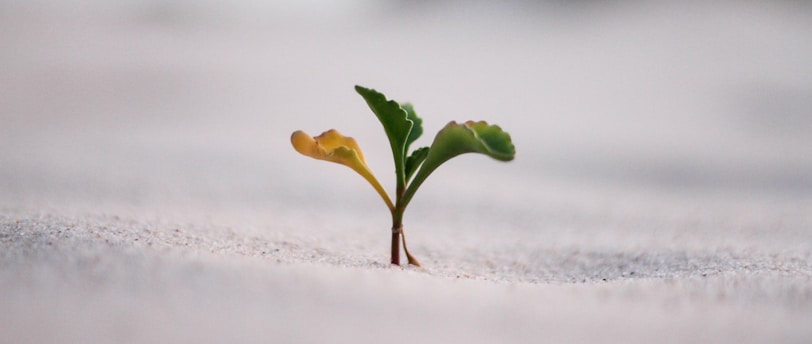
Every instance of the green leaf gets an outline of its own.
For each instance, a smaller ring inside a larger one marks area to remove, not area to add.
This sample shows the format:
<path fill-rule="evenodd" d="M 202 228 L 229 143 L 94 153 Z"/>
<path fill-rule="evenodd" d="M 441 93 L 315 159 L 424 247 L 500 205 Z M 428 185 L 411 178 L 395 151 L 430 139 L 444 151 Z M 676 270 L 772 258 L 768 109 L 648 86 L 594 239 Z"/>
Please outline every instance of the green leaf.
<path fill-rule="evenodd" d="M 423 133 L 422 122 L 422 118 L 418 117 L 411 103 L 405 103 L 401 104 L 401 108 L 407 112 L 407 118 L 413 122 L 413 126 L 409 135 L 406 142 L 405 151 L 408 152 L 410 145 L 420 137 Z M 409 178 L 407 175 L 407 179 Z"/>
<path fill-rule="evenodd" d="M 428 155 L 429 151 L 429 147 L 423 147 L 416 150 L 407 158 L 405 168 L 405 177 L 407 182 L 409 181 L 418 168 L 424 161 Z"/>
<path fill-rule="evenodd" d="M 404 103 L 400 105 L 407 113 L 407 118 L 413 122 L 413 126 L 406 142 L 405 151 L 408 152 L 411 144 L 419 138 L 423 134 L 422 119 L 418 117 L 411 103 Z M 414 151 L 406 158 L 405 167 L 405 179 L 407 183 L 416 171 L 418 167 L 422 164 L 428 154 L 429 148 L 427 147 L 423 147 Z"/>
<path fill-rule="evenodd" d="M 436 136 L 422 166 L 412 182 L 408 187 L 403 198 L 404 206 L 410 201 L 417 189 L 436 168 L 453 157 L 466 153 L 481 153 L 501 161 L 511 161 L 515 155 L 515 148 L 508 133 L 504 132 L 499 126 L 489 124 L 483 121 L 477 122 L 469 121 L 464 123 L 451 122 L 444 127 Z"/>
<path fill-rule="evenodd" d="M 391 100 L 387 100 L 383 94 L 374 90 L 355 85 L 355 89 L 365 100 L 370 108 L 375 114 L 383 126 L 390 143 L 394 158 L 398 189 L 401 189 L 405 184 L 405 161 L 406 149 L 414 123 L 409 117 L 408 113 L 396 102 Z"/>

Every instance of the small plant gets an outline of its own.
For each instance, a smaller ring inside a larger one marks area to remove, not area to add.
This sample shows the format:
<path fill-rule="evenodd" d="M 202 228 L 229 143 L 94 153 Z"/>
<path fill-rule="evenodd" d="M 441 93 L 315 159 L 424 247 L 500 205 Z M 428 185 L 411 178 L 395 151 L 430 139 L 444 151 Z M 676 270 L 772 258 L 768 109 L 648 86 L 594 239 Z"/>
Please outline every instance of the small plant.
<path fill-rule="evenodd" d="M 484 121 L 459 123 L 452 121 L 437 133 L 431 146 L 417 149 L 408 154 L 410 145 L 423 134 L 422 119 L 418 117 L 410 104 L 401 104 L 388 99 L 379 92 L 359 86 L 355 86 L 356 91 L 362 96 L 382 124 L 390 143 L 395 163 L 396 185 L 395 202 L 393 202 L 367 165 L 361 150 L 353 138 L 344 136 L 334 129 L 327 131 L 316 137 L 312 137 L 301 131 L 295 131 L 290 138 L 295 151 L 307 156 L 348 166 L 365 178 L 379 194 L 390 210 L 392 218 L 391 264 L 400 265 L 400 241 L 402 237 L 404 250 L 409 264 L 420 266 L 419 262 L 410 254 L 406 246 L 402 220 L 406 208 L 417 190 L 434 170 L 449 159 L 464 153 L 481 153 L 501 161 L 511 161 L 514 157 L 516 151 L 509 135 L 496 125 L 490 125 Z"/>

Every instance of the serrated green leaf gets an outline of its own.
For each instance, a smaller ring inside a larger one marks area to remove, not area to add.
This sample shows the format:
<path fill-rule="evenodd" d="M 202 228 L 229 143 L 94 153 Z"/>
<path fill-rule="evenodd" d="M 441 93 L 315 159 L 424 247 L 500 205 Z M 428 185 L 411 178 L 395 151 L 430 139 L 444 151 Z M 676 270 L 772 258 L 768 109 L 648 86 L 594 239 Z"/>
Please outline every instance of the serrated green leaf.
<path fill-rule="evenodd" d="M 391 100 L 387 100 L 383 94 L 373 89 L 369 89 L 361 86 L 355 86 L 356 91 L 364 98 L 370 108 L 377 117 L 383 126 L 389 140 L 393 154 L 397 179 L 397 184 L 399 189 L 405 185 L 405 160 L 407 143 L 409 139 L 414 123 L 409 117 L 408 113 L 396 102 Z"/>
<path fill-rule="evenodd" d="M 408 152 L 410 145 L 420 137 L 423 133 L 422 122 L 422 118 L 418 117 L 411 103 L 405 103 L 401 104 L 401 108 L 407 112 L 407 118 L 413 122 L 413 126 L 410 132 L 406 142 L 405 151 Z M 409 178 L 407 172 L 407 179 Z"/>
<path fill-rule="evenodd" d="M 453 157 L 466 153 L 481 153 L 501 161 L 511 161 L 515 155 L 515 148 L 508 133 L 504 132 L 499 126 L 489 124 L 483 121 L 477 122 L 469 121 L 464 123 L 450 122 L 437 134 L 419 171 L 412 182 L 408 187 L 403 198 L 403 205 L 408 204 L 417 189 L 436 168 Z"/>
<path fill-rule="evenodd" d="M 405 177 L 407 182 L 409 181 L 418 168 L 424 161 L 428 155 L 429 151 L 429 147 L 422 147 L 412 152 L 412 154 L 407 158 L 405 168 Z"/>

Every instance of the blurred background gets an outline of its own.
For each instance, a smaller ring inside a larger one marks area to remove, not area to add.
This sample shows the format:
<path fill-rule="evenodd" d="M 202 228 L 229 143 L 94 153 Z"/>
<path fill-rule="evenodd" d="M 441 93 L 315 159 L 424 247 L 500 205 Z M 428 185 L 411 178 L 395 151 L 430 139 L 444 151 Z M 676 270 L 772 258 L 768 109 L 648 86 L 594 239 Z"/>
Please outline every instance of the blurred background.
<path fill-rule="evenodd" d="M 576 208 L 588 202 L 610 203 L 621 194 L 639 192 L 654 199 L 671 195 L 809 201 L 812 189 L 812 6 L 802 1 L 690 1 L 686 2 L 598 1 L 258 1 L 159 0 L 143 1 L 0 1 L 0 189 L 6 204 L 118 203 L 154 207 L 164 204 L 248 205 L 261 209 L 333 203 L 337 199 L 378 204 L 373 191 L 347 169 L 298 156 L 289 145 L 289 133 L 300 128 L 313 135 L 334 127 L 359 141 L 374 171 L 391 191 L 392 164 L 383 130 L 352 87 L 356 84 L 378 89 L 394 100 L 412 102 L 424 121 L 425 135 L 417 144 L 429 145 L 434 133 L 451 120 L 489 120 L 511 133 L 518 152 L 516 160 L 504 166 L 479 155 L 461 158 L 438 170 L 415 199 L 427 213 L 433 201 L 486 205 L 494 200 L 531 212 L 545 202 L 571 202 Z M 472 191 L 471 184 L 488 187 Z"/>
<path fill-rule="evenodd" d="M 0 336 L 56 342 L 193 341 L 247 342 L 251 338 L 320 338 L 390 338 L 392 332 L 409 333 L 408 340 L 448 337 L 460 341 L 526 341 L 533 335 L 606 342 L 618 337 L 649 342 L 725 342 L 808 342 L 812 289 L 812 5 L 808 1 L 624 1 L 121 0 L 0 0 Z M 509 131 L 517 148 L 516 160 L 504 164 L 476 154 L 463 155 L 438 169 L 417 192 L 404 219 L 410 250 L 426 268 L 389 270 L 390 215 L 372 188 L 348 168 L 300 156 L 289 144 L 290 133 L 300 129 L 315 135 L 333 127 L 358 140 L 372 169 L 390 193 L 394 187 L 392 154 L 380 124 L 352 86 L 373 87 L 395 100 L 414 103 L 426 133 L 413 147 L 431 144 L 434 134 L 449 121 L 486 120 Z"/>

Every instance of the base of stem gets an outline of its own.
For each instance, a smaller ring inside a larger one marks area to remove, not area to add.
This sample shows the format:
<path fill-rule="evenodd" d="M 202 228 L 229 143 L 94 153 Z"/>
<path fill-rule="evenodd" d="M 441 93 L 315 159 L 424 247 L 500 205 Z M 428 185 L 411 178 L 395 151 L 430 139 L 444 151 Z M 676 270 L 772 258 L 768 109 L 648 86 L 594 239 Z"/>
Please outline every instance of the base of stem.
<path fill-rule="evenodd" d="M 400 230 L 393 230 L 392 234 L 391 245 L 391 264 L 396 265 L 400 265 Z"/>
<path fill-rule="evenodd" d="M 402 225 L 397 227 L 393 228 L 392 232 L 391 247 L 391 264 L 396 265 L 400 265 L 400 243 L 401 237 L 403 242 L 403 248 L 407 258 L 408 264 L 420 267 L 420 263 L 412 256 L 408 250 L 406 243 L 405 235 L 403 231 Z"/>

